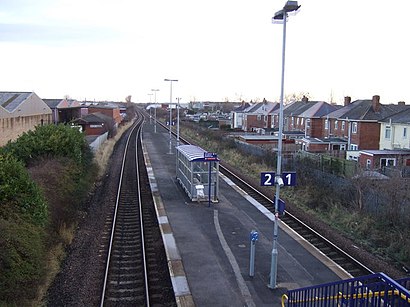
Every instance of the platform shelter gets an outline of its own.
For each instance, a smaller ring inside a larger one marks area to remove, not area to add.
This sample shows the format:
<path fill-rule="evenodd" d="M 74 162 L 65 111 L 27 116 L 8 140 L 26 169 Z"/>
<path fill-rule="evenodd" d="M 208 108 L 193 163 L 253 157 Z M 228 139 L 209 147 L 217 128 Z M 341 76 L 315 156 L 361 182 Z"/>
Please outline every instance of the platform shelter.
<path fill-rule="evenodd" d="M 178 181 L 192 201 L 201 201 L 218 202 L 219 186 L 219 160 L 216 153 L 206 151 L 198 146 L 192 145 L 181 145 L 176 147 L 176 176 Z"/>

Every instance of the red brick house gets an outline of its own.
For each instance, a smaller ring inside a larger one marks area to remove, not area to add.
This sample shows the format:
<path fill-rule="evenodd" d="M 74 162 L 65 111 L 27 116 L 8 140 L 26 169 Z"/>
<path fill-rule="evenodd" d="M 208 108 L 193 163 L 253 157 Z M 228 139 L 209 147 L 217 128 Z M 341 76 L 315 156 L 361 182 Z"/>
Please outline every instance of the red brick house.
<path fill-rule="evenodd" d="M 271 118 L 270 113 L 274 110 L 279 108 L 279 104 L 265 101 L 264 102 L 258 103 L 250 107 L 244 111 L 243 116 L 243 125 L 242 129 L 245 131 L 258 131 L 271 129 Z"/>
<path fill-rule="evenodd" d="M 90 105 L 88 108 L 88 114 L 99 113 L 105 114 L 113 119 L 117 125 L 122 122 L 122 117 L 120 113 L 120 109 L 118 105 L 110 104 L 100 104 L 96 105 Z"/>
<path fill-rule="evenodd" d="M 101 135 L 107 132 L 112 131 L 115 124 L 113 118 L 101 113 L 97 112 L 90 114 L 86 115 L 81 118 L 74 121 L 74 123 L 82 127 L 82 131 L 88 136 L 93 135 Z"/>
<path fill-rule="evenodd" d="M 370 169 L 371 170 L 376 169 L 380 169 L 384 167 L 397 167 L 410 166 L 410 150 L 360 150 L 360 155 L 358 160 L 359 164 L 362 168 Z"/>
<path fill-rule="evenodd" d="M 351 97 L 345 97 L 344 106 L 341 108 L 322 117 L 324 124 L 324 136 L 340 138 L 346 140 L 348 153 L 347 158 L 357 160 L 360 150 L 374 150 L 379 148 L 380 134 L 380 125 L 379 121 L 386 117 L 391 116 L 407 107 L 401 104 L 393 105 L 384 105 L 380 103 L 380 96 L 376 95 L 370 100 L 358 100 L 351 102 Z"/>

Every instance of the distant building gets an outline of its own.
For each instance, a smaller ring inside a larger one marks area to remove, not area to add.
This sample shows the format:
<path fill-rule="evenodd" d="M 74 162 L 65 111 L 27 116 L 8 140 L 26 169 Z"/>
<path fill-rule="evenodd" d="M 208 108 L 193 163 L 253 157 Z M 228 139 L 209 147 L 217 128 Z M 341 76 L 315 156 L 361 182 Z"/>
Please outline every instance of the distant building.
<path fill-rule="evenodd" d="M 48 124 L 52 123 L 52 112 L 49 106 L 38 96 L 33 92 L 0 92 L 0 146 L 4 146 L 9 140 L 15 140 L 23 133 L 33 129 L 38 125 Z"/>

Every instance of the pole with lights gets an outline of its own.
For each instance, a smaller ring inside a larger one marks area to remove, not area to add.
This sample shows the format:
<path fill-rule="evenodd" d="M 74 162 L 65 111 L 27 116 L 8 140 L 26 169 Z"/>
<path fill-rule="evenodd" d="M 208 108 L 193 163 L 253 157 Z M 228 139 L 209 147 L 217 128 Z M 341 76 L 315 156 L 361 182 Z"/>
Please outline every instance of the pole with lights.
<path fill-rule="evenodd" d="M 283 34 L 282 57 L 281 86 L 280 106 L 279 113 L 279 129 L 278 142 L 277 167 L 275 181 L 276 188 L 275 199 L 275 217 L 274 222 L 273 245 L 271 259 L 270 281 L 268 287 L 272 289 L 277 288 L 277 261 L 278 255 L 277 244 L 278 238 L 279 208 L 280 187 L 283 186 L 283 181 L 281 177 L 282 157 L 282 149 L 283 127 L 284 122 L 283 115 L 284 86 L 285 68 L 285 57 L 286 35 L 286 26 L 288 13 L 297 11 L 300 7 L 297 1 L 287 1 L 282 10 L 276 12 L 272 20 L 273 23 L 283 23 Z"/>
<path fill-rule="evenodd" d="M 180 97 L 176 98 L 177 100 L 177 141 L 176 146 L 179 146 L 180 142 L 180 120 L 179 116 L 180 100 L 181 98 Z"/>
<path fill-rule="evenodd" d="M 176 79 L 164 79 L 164 81 L 169 81 L 170 83 L 170 100 L 169 107 L 170 111 L 169 126 L 169 154 L 172 154 L 172 135 L 171 131 L 172 119 L 172 110 L 171 106 L 172 102 L 172 83 L 179 81 Z"/>
<path fill-rule="evenodd" d="M 156 111 L 157 106 L 156 103 L 157 103 L 156 98 L 156 92 L 160 90 L 158 89 L 152 89 L 150 90 L 154 92 L 154 130 L 155 134 L 157 131 L 157 126 Z"/>

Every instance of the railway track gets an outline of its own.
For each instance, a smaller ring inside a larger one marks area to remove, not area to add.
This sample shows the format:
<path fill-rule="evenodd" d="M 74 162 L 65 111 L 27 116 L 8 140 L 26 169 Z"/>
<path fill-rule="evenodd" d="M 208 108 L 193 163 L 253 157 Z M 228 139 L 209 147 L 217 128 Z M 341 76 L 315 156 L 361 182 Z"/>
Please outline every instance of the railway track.
<path fill-rule="evenodd" d="M 372 269 L 367 266 L 359 260 L 352 256 L 346 251 L 339 247 L 330 240 L 305 223 L 297 217 L 286 210 L 285 215 L 280 218 L 281 222 L 285 224 L 292 229 L 316 248 L 340 266 L 353 277 L 355 277 L 372 274 L 374 273 Z M 265 207 L 274 214 L 275 210 L 274 205 L 272 200 L 262 192 L 255 188 L 239 176 L 234 173 L 221 163 L 220 166 L 220 172 L 230 179 L 238 186 Z M 180 142 L 186 144 L 190 144 L 190 142 L 180 136 Z M 164 126 L 163 127 L 168 130 L 168 127 Z"/>
<path fill-rule="evenodd" d="M 144 119 L 140 117 L 136 122 L 128 136 L 122 161 L 121 171 L 115 205 L 112 220 L 110 239 L 107 250 L 107 257 L 100 306 L 176 306 L 175 298 L 167 264 L 167 260 L 159 228 L 144 161 L 141 142 L 141 130 Z"/>
<path fill-rule="evenodd" d="M 347 272 L 354 277 L 372 274 L 375 273 L 364 264 L 359 261 L 318 232 L 295 216 L 287 211 L 285 211 L 285 215 L 280 218 L 281 222 L 285 224 L 314 246 L 320 251 L 340 266 Z M 267 196 L 230 171 L 227 167 L 220 165 L 220 171 L 238 186 L 265 207 L 271 212 L 275 212 L 273 201 Z"/>

